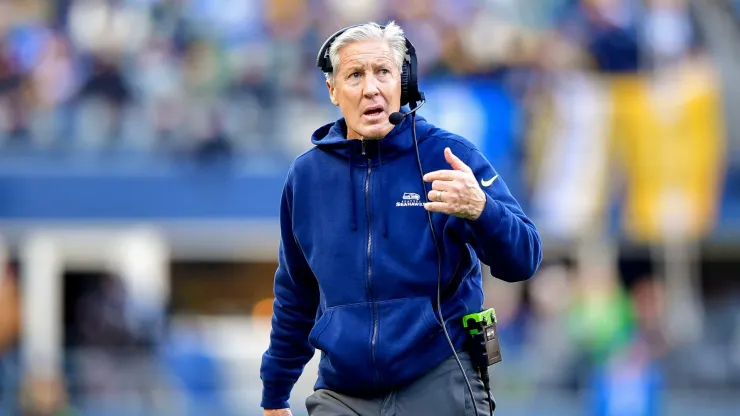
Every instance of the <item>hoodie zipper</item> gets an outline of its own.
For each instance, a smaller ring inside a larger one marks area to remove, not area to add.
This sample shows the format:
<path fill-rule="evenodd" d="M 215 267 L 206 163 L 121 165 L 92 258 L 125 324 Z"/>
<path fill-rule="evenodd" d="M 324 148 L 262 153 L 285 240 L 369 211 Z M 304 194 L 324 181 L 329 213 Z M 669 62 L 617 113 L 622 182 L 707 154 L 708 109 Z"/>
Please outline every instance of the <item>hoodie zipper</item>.
<path fill-rule="evenodd" d="M 368 222 L 367 257 L 367 261 L 368 269 L 367 273 L 368 279 L 368 289 L 372 306 L 373 314 L 373 330 L 371 342 L 371 352 L 373 367 L 375 371 L 376 383 L 380 384 L 380 377 L 377 368 L 375 352 L 378 329 L 378 319 L 377 306 L 373 298 L 372 273 L 371 257 L 372 237 L 372 217 L 370 207 L 370 201 L 369 188 L 372 171 L 372 165 L 370 157 L 367 157 L 367 174 L 365 184 L 365 188 L 366 210 Z M 366 143 L 363 139 L 362 144 L 362 154 L 366 157 Z"/>

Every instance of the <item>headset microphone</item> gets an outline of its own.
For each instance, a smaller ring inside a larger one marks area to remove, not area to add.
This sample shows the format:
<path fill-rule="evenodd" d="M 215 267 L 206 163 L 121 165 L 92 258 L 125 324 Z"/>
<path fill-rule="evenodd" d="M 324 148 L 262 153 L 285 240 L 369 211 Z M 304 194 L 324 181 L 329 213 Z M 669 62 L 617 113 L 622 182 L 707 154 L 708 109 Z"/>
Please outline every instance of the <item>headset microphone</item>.
<path fill-rule="evenodd" d="M 424 105 L 426 101 L 423 92 L 420 92 L 421 100 L 420 104 L 416 105 L 414 109 L 407 112 L 396 112 L 392 113 L 389 117 L 389 122 L 394 125 L 397 125 L 401 123 L 405 117 L 409 115 L 414 113 Z"/>

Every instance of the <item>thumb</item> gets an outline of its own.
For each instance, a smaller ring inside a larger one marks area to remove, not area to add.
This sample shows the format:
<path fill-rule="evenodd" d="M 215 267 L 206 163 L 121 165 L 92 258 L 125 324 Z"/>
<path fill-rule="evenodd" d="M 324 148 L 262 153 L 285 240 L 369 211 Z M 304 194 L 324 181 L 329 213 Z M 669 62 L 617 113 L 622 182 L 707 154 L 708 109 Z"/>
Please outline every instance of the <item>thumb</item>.
<path fill-rule="evenodd" d="M 453 169 L 465 172 L 472 172 L 472 170 L 460 159 L 455 155 L 454 155 L 448 146 L 444 151 L 445 159 L 450 165 Z"/>

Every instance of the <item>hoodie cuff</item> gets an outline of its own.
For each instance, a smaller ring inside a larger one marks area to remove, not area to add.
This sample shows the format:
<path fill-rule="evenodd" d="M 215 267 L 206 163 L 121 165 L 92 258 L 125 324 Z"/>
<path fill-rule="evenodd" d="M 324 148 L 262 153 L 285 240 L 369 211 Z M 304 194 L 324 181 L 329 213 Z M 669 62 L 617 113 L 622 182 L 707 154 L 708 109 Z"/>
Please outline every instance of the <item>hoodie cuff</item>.
<path fill-rule="evenodd" d="M 261 402 L 260 406 L 264 409 L 282 409 L 289 408 L 289 399 L 292 386 L 281 383 L 269 382 L 264 382 Z"/>
<path fill-rule="evenodd" d="M 488 233 L 497 228 L 501 221 L 502 215 L 502 207 L 500 203 L 492 198 L 489 194 L 485 193 L 486 197 L 486 202 L 483 210 L 480 216 L 474 220 L 468 220 L 468 223 L 475 235 L 480 235 L 480 233 Z"/>

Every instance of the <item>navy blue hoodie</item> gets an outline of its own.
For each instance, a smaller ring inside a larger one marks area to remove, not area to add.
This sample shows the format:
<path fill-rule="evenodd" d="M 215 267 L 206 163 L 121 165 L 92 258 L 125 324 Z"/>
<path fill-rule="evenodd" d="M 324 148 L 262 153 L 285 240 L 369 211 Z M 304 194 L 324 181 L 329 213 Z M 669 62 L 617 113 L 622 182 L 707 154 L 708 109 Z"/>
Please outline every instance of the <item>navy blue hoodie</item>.
<path fill-rule="evenodd" d="M 315 147 L 298 157 L 290 167 L 282 196 L 280 213 L 281 239 L 274 289 L 275 298 L 269 349 L 262 355 L 263 408 L 286 408 L 292 388 L 316 349 L 322 351 L 316 388 L 324 388 L 351 395 L 368 396 L 384 393 L 408 384 L 452 355 L 436 311 L 438 268 L 437 254 L 423 203 L 432 183 L 422 183 L 412 138 L 411 117 L 407 117 L 382 140 L 347 140 L 344 119 L 318 128 L 311 139 Z M 470 141 L 433 126 L 417 115 L 416 127 L 423 172 L 451 169 L 443 154 L 446 146 L 473 170 L 475 177 L 489 186 L 480 185 L 487 197 L 483 214 L 474 221 L 438 213 L 431 213 L 442 259 L 442 310 L 451 339 L 459 350 L 466 339 L 460 323 L 463 315 L 481 310 L 484 301 L 480 261 L 490 266 L 494 277 L 507 281 L 523 281 L 533 276 L 542 260 L 541 243 L 538 232 L 488 161 Z"/>

